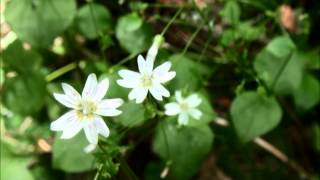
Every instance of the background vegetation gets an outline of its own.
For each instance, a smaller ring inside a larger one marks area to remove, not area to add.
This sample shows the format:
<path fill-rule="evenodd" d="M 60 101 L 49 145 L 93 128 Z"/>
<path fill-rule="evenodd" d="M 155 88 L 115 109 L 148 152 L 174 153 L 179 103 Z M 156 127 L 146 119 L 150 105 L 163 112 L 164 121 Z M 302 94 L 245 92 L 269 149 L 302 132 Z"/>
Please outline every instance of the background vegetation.
<path fill-rule="evenodd" d="M 79 0 L 1 0 L 1 58 L 0 81 L 1 103 L 1 180 L 100 179 L 197 179 L 294 179 L 320 179 L 320 127 L 319 116 L 320 86 L 320 49 L 320 2 L 316 0 L 189 0 L 130 1 L 126 0 L 89 1 Z M 107 97 L 122 97 L 127 102 L 120 108 L 125 112 L 117 118 L 104 118 L 112 132 L 108 139 L 100 138 L 98 150 L 92 154 L 85 154 L 82 149 L 87 143 L 82 133 L 70 140 L 62 140 L 48 128 L 50 123 L 66 111 L 53 99 L 52 92 L 61 92 L 60 82 L 71 83 L 80 91 L 88 74 L 94 72 L 101 78 L 108 77 L 111 82 Z M 199 109 L 204 113 L 200 121 L 191 121 L 187 127 L 177 127 L 175 117 L 169 119 L 163 115 L 163 103 L 155 104 L 150 98 L 145 104 L 136 104 L 127 100 L 128 91 L 115 83 L 118 78 L 117 71 L 122 68 L 136 69 L 136 58 L 138 54 L 145 54 L 156 34 L 162 34 L 166 39 L 157 57 L 156 64 L 169 59 L 178 75 L 167 86 L 172 93 L 181 88 L 186 94 L 199 93 L 203 101 Z"/>

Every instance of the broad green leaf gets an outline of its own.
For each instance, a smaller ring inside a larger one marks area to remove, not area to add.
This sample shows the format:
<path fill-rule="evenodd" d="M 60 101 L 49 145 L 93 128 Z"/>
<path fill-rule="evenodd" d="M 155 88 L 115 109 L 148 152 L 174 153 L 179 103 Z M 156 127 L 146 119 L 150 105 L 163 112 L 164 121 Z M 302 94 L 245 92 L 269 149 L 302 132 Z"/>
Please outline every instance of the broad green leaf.
<path fill-rule="evenodd" d="M 42 58 L 39 53 L 31 49 L 26 51 L 23 47 L 21 42 L 17 40 L 18 41 L 15 41 L 7 47 L 7 48 L 3 53 L 3 58 L 4 64 L 8 69 L 16 71 L 20 73 L 24 73 L 26 74 L 31 71 L 39 70 L 40 66 L 41 66 Z"/>
<path fill-rule="evenodd" d="M 293 97 L 294 95 L 294 101 L 297 107 L 298 108 L 302 110 L 307 110 L 315 106 L 315 105 L 319 103 L 320 99 L 320 81 L 311 75 L 307 74 L 304 74 L 302 81 L 298 89 L 294 92 Z"/>
<path fill-rule="evenodd" d="M 242 142 L 248 142 L 259 136 L 264 134 L 270 131 L 278 125 L 281 119 L 282 113 L 281 108 L 275 98 L 273 97 L 260 96 L 257 92 L 244 92 L 235 98 L 232 104 L 231 109 L 231 115 L 234 126 L 239 137 Z"/>
<path fill-rule="evenodd" d="M 146 167 L 144 173 L 144 178 L 142 179 L 149 180 L 162 180 L 162 178 L 160 176 L 161 172 L 163 169 L 163 164 L 158 162 L 149 162 Z"/>
<path fill-rule="evenodd" d="M 26 41 L 35 46 L 40 47 L 45 47 L 49 45 L 55 37 L 61 33 L 71 24 L 76 13 L 76 4 L 74 0 L 36 0 L 11 0 L 6 7 L 5 16 L 7 21 L 17 35 L 20 40 Z"/>
<path fill-rule="evenodd" d="M 146 119 L 146 112 L 144 106 L 141 104 L 136 104 L 135 102 L 131 101 L 124 103 L 119 109 L 123 112 L 122 114 L 114 118 L 117 123 L 123 124 L 121 125 L 128 127 L 133 127 L 141 125 Z"/>
<path fill-rule="evenodd" d="M 5 93 L 4 99 L 5 105 L 12 111 L 18 113 L 22 115 L 29 115 L 33 113 L 37 112 L 42 108 L 46 94 L 46 83 L 44 77 L 41 73 L 37 72 L 29 72 L 31 73 L 19 75 L 15 77 L 7 79 L 4 85 L 5 89 L 4 90 L 4 95 Z"/>
<path fill-rule="evenodd" d="M 60 139 L 60 135 L 57 134 L 54 142 L 53 149 L 53 167 L 67 172 L 80 172 L 93 169 L 95 164 L 94 163 L 94 158 L 92 154 L 84 153 L 84 149 L 89 143 L 86 139 L 84 134 L 82 130 L 81 133 L 77 134 L 74 138 L 70 139 Z"/>
<path fill-rule="evenodd" d="M 319 70 L 320 68 L 320 50 L 313 50 L 315 51 L 305 52 L 305 59 L 304 63 L 305 62 L 307 67 L 311 69 L 314 69 Z"/>
<path fill-rule="evenodd" d="M 93 3 L 88 3 L 80 8 L 77 14 L 76 20 L 76 24 L 80 32 L 86 37 L 90 39 L 93 39 L 98 37 L 99 35 L 112 29 L 112 20 L 111 15 L 108 9 L 101 5 Z"/>
<path fill-rule="evenodd" d="M 209 69 L 203 65 L 194 61 L 191 59 L 185 56 L 178 54 L 177 54 L 170 57 L 169 58 L 169 59 L 172 63 L 172 70 L 176 71 L 176 76 L 173 80 L 169 82 L 169 87 L 170 85 L 171 89 L 177 89 L 175 90 L 187 88 L 191 91 L 198 90 L 200 86 L 201 86 L 203 82 L 203 78 L 209 73 Z"/>
<path fill-rule="evenodd" d="M 135 13 L 131 13 L 126 15 L 119 18 L 116 27 L 116 36 L 121 46 L 128 52 L 132 54 L 138 53 L 148 49 L 151 44 L 153 35 L 151 29 L 151 28 L 148 24 L 144 23 L 142 18 L 137 15 L 139 14 Z"/>
<path fill-rule="evenodd" d="M 175 124 L 165 121 L 161 121 L 157 127 L 153 147 L 155 153 L 159 155 L 163 160 L 171 162 L 170 168 L 170 172 L 172 172 L 173 179 L 190 179 L 197 172 L 200 167 L 201 163 L 207 156 L 211 148 L 213 140 L 213 134 L 211 130 L 208 125 L 193 127 L 186 127 L 178 128 Z"/>
<path fill-rule="evenodd" d="M 291 39 L 289 37 L 285 36 L 279 36 L 270 41 L 266 47 L 266 50 L 270 53 L 276 57 L 281 58 L 288 58 L 293 51 L 295 50 L 295 46 Z"/>
<path fill-rule="evenodd" d="M 237 2 L 235 1 L 228 1 L 224 7 L 221 13 L 223 18 L 223 20 L 224 22 L 229 24 L 236 25 L 238 22 L 239 24 L 240 18 L 241 10 Z"/>
<path fill-rule="evenodd" d="M 263 49 L 256 57 L 254 63 L 254 67 L 256 71 L 259 75 L 266 83 L 270 88 L 274 88 L 273 90 L 280 95 L 285 95 L 292 94 L 300 85 L 302 79 L 303 71 L 304 65 L 303 67 L 303 63 L 300 52 L 292 52 L 293 54 L 286 57 L 280 58 L 282 57 L 277 57 L 270 52 L 266 49 Z"/>
<path fill-rule="evenodd" d="M 31 160 L 31 158 L 30 157 L 20 156 L 15 155 L 10 153 L 6 144 L 2 143 L 1 143 L 0 148 L 1 146 L 1 160 L 0 179 L 3 180 L 21 180 L 19 179 L 28 180 L 32 180 L 34 179 L 29 169 L 28 170 L 28 165 Z"/>
<path fill-rule="evenodd" d="M 238 36 L 244 40 L 248 41 L 252 41 L 257 39 L 263 36 L 265 32 L 265 27 L 263 26 L 254 26 L 249 22 L 243 22 L 245 23 L 240 23 L 237 28 Z"/>

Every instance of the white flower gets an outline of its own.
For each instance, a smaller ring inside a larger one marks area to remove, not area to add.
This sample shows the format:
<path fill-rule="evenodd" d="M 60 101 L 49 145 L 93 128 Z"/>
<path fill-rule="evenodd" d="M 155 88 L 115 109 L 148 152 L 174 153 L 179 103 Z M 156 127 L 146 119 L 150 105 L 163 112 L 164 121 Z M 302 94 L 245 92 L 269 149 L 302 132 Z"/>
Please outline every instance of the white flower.
<path fill-rule="evenodd" d="M 181 125 L 187 125 L 189 120 L 189 116 L 197 120 L 199 120 L 202 115 L 202 112 L 196 108 L 196 107 L 200 105 L 202 101 L 200 97 L 196 94 L 193 94 L 185 98 L 182 97 L 181 92 L 182 91 L 176 91 L 175 94 L 177 102 L 175 102 L 167 103 L 165 106 L 165 114 L 169 116 L 174 116 L 179 114 L 178 119 L 178 123 Z"/>
<path fill-rule="evenodd" d="M 123 79 L 116 81 L 121 86 L 127 88 L 132 88 L 132 89 L 128 96 L 130 100 L 135 99 L 137 104 L 143 102 L 149 91 L 155 99 L 162 101 L 163 97 L 169 97 L 170 95 L 169 91 L 165 88 L 162 84 L 174 78 L 176 74 L 174 71 L 169 71 L 171 67 L 171 62 L 168 61 L 164 63 L 153 69 L 155 56 L 157 55 L 158 46 L 154 45 L 149 49 L 146 61 L 140 54 L 137 59 L 139 73 L 129 70 L 119 70 L 119 74 Z"/>
<path fill-rule="evenodd" d="M 121 111 L 116 109 L 123 104 L 123 100 L 119 98 L 111 99 L 103 99 L 108 89 L 109 85 L 109 81 L 107 78 L 103 80 L 98 83 L 97 79 L 95 74 L 90 74 L 87 79 L 85 86 L 81 95 L 71 86 L 65 83 L 62 83 L 64 94 L 54 93 L 54 98 L 59 102 L 65 106 L 72 109 L 53 122 L 51 124 L 50 129 L 54 131 L 63 131 L 61 138 L 64 139 L 69 139 L 73 137 L 83 129 L 85 133 L 86 137 L 90 144 L 85 149 L 86 153 L 94 150 L 98 142 L 98 134 L 108 138 L 110 132 L 106 124 L 101 116 L 116 116 L 122 113 Z"/>

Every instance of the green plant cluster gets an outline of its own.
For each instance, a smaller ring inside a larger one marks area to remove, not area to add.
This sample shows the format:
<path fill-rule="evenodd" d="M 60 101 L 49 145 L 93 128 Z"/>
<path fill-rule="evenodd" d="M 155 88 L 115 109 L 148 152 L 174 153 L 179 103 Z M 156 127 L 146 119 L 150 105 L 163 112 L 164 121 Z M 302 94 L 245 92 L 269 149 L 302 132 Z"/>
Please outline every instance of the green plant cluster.
<path fill-rule="evenodd" d="M 10 31 L 1 38 L 0 94 L 1 98 L 1 180 L 64 179 L 156 179 L 218 179 L 222 176 L 238 179 L 268 179 L 275 176 L 281 179 L 320 179 L 320 123 L 319 119 L 320 85 L 320 48 L 318 28 L 320 3 L 315 0 L 309 2 L 290 0 L 286 1 L 252 0 L 181 1 L 168 4 L 161 1 L 144 2 L 136 1 L 23 0 L 2 0 L 1 4 L 5 10 L 1 15 L 1 26 L 10 26 Z M 87 144 L 83 131 L 71 140 L 58 139 L 60 135 L 49 131 L 50 123 L 58 118 L 66 110 L 53 99 L 52 92 L 61 92 L 60 82 L 67 82 L 80 91 L 89 73 L 96 73 L 100 79 L 107 77 L 110 82 L 107 98 L 123 98 L 125 102 L 120 108 L 123 112 L 120 116 L 105 119 L 110 129 L 110 138 L 100 138 L 99 145 L 94 153 L 88 154 L 82 150 Z M 146 53 L 156 34 L 160 34 L 166 39 L 155 61 L 156 66 L 164 61 L 170 61 L 177 77 L 165 85 L 173 96 L 176 90 L 182 90 L 184 95 L 196 93 L 203 99 L 198 109 L 203 113 L 200 120 L 191 119 L 187 126 L 177 126 L 177 116 L 167 117 L 164 113 L 164 104 L 174 99 L 169 97 L 160 102 L 149 97 L 142 105 L 128 100 L 128 90 L 119 86 L 116 82 L 120 78 L 117 72 L 121 69 L 136 69 L 137 55 Z M 262 137 L 279 149 L 291 160 L 282 161 L 254 143 L 256 139 Z M 287 28 L 285 20 L 294 22 L 294 29 Z M 222 118 L 229 126 L 218 124 Z M 282 11 L 283 6 L 289 6 L 290 11 Z M 285 15 L 293 15 L 292 19 L 284 19 Z"/>

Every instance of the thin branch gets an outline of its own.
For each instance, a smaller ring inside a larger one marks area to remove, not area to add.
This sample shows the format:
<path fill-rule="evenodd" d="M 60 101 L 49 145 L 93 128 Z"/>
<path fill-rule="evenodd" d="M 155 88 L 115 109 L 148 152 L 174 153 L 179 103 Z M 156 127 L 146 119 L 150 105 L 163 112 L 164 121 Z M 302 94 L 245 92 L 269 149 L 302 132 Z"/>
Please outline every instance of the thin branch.
<path fill-rule="evenodd" d="M 267 141 L 260 137 L 258 137 L 254 139 L 254 143 L 271 154 L 284 163 L 294 170 L 299 174 L 301 178 L 305 179 L 309 179 L 310 175 L 304 170 L 304 168 L 293 160 L 288 158 L 288 156 L 276 147 Z M 216 124 L 223 127 L 228 127 L 229 125 L 228 121 L 220 117 L 219 117 L 213 122 Z"/>

